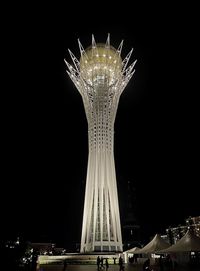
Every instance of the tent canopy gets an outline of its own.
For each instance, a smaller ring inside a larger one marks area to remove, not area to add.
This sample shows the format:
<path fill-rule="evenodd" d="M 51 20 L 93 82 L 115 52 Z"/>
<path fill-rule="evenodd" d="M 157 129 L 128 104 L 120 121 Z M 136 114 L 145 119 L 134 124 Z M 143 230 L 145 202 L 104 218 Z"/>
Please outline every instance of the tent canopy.
<path fill-rule="evenodd" d="M 129 253 L 133 253 L 133 254 L 137 251 L 141 249 L 137 247 L 133 247 L 135 248 L 130 249 L 124 252 Z"/>
<path fill-rule="evenodd" d="M 178 252 L 189 252 L 194 251 L 192 252 L 199 251 L 200 251 L 200 238 L 194 234 L 195 233 L 191 230 L 188 230 L 184 236 L 175 244 L 166 249 L 162 249 L 159 253 L 163 253 Z"/>
<path fill-rule="evenodd" d="M 147 245 L 140 249 L 135 249 L 134 253 L 137 254 L 143 254 L 141 253 L 147 254 L 154 253 L 162 249 L 165 249 L 169 247 L 170 245 L 170 244 L 163 240 L 159 234 L 156 234 L 152 240 L 153 241 L 150 241 Z M 132 253 L 129 251 L 131 250 L 127 251 L 128 253 Z"/>

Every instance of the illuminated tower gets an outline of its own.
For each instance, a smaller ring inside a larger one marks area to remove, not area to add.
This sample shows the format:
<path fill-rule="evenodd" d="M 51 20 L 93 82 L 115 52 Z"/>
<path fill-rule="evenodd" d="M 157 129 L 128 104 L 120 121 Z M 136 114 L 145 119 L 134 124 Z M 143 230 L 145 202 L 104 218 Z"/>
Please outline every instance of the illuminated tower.
<path fill-rule="evenodd" d="M 122 251 L 122 243 L 120 217 L 119 210 L 117 188 L 113 148 L 114 142 L 114 123 L 119 100 L 121 94 L 134 72 L 135 60 L 127 69 L 127 65 L 131 56 L 133 48 L 129 53 L 124 60 L 121 59 L 122 41 L 117 50 L 110 45 L 110 36 L 109 35 L 105 44 L 95 42 L 94 36 L 92 36 L 92 45 L 85 50 L 78 39 L 81 57 L 79 62 L 69 49 L 69 52 L 73 62 L 73 66 L 65 61 L 68 68 L 67 72 L 73 82 L 80 93 L 82 97 L 87 118 L 88 124 L 89 152 L 85 196 L 81 243 L 81 252 L 104 251 Z"/>

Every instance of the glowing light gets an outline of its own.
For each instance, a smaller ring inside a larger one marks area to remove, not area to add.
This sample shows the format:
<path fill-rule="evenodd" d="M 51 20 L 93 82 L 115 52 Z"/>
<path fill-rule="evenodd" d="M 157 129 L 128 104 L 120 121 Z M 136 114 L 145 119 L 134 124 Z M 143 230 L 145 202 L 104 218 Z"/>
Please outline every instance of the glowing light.
<path fill-rule="evenodd" d="M 107 48 L 106 49 L 104 44 L 97 44 L 95 48 L 91 47 L 90 46 L 87 50 L 86 48 L 84 55 L 83 53 L 80 60 L 80 71 L 84 79 L 89 85 L 91 81 L 96 81 L 96 83 L 98 79 L 98 75 L 104 76 L 106 82 L 108 85 L 112 85 L 116 78 L 121 77 L 122 75 L 121 70 L 122 72 L 122 62 L 121 57 L 117 54 L 116 53 L 116 49 L 112 47 Z M 93 74 L 88 73 L 88 70 L 95 70 L 95 75 Z M 96 55 L 95 52 L 98 49 L 98 58 L 94 57 Z M 105 73 L 106 70 L 112 71 L 113 72 L 109 74 Z M 119 63 L 116 67 L 115 63 Z M 85 63 L 86 58 L 87 59 L 87 63 Z"/>

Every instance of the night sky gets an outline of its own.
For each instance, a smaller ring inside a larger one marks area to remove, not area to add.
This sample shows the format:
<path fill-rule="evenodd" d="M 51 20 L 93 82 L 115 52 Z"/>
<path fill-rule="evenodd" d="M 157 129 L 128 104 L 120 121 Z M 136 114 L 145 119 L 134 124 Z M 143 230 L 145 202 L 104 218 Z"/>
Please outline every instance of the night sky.
<path fill-rule="evenodd" d="M 111 36 L 111 44 L 116 48 L 124 38 L 123 58 L 134 47 L 132 62 L 137 58 L 136 73 L 121 96 L 115 123 L 115 158 L 120 210 L 123 217 L 125 197 L 124 188 L 129 180 L 134 186 L 136 191 L 138 218 L 146 237 L 159 233 L 164 233 L 168 226 L 182 224 L 187 216 L 200 216 L 198 183 L 199 179 L 199 101 L 198 97 L 199 87 L 199 58 L 198 29 L 195 19 L 195 7 L 167 5 L 132 5 L 105 4 L 99 2 L 94 5 L 88 3 L 59 6 L 50 5 L 44 6 L 13 6 L 6 9 L 8 15 L 5 21 L 4 42 L 5 47 L 1 52 L 3 75 L 1 82 L 2 107 L 1 130 L 1 238 L 11 238 L 18 235 L 33 241 L 51 241 L 70 248 L 71 243 L 80 242 L 88 152 L 87 123 L 81 97 L 68 77 L 63 59 L 71 60 L 67 51 L 68 47 L 79 58 L 77 38 L 86 47 L 91 44 L 91 34 L 94 34 L 97 42 L 105 42 L 108 32 Z M 77 15 L 76 10 L 82 14 Z"/>

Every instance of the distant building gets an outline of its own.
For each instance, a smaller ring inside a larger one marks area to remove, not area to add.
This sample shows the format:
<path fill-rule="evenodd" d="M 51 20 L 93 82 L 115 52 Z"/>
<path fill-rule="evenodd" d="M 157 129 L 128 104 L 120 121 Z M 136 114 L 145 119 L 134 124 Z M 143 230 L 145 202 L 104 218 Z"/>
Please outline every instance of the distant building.
<path fill-rule="evenodd" d="M 30 243 L 29 246 L 31 248 L 38 252 L 41 255 L 52 255 L 55 248 L 55 244 L 53 243 Z"/>
<path fill-rule="evenodd" d="M 172 244 L 174 244 L 183 237 L 189 228 L 191 228 L 193 229 L 195 234 L 200 237 L 200 216 L 195 217 L 191 217 L 191 216 L 185 220 L 185 224 L 183 225 L 179 225 L 176 227 L 170 227 L 167 229 L 166 230 L 168 241 Z"/>
<path fill-rule="evenodd" d="M 165 241 L 169 243 L 168 235 L 167 234 L 163 234 L 162 236 L 161 234 L 161 238 Z"/>
<path fill-rule="evenodd" d="M 67 251 L 65 249 L 61 247 L 62 248 L 58 247 L 55 247 L 53 250 L 53 255 L 62 255 Z"/>
<path fill-rule="evenodd" d="M 191 227 L 191 229 L 192 227 L 196 235 L 200 237 L 200 216 L 196 216 L 198 217 L 190 217 L 187 219 L 186 220 L 186 225 Z"/>
<path fill-rule="evenodd" d="M 11 249 L 17 248 L 20 244 L 21 243 L 19 237 L 15 238 L 17 239 L 7 240 L 2 242 L 1 245 L 1 246 L 6 248 Z"/>

